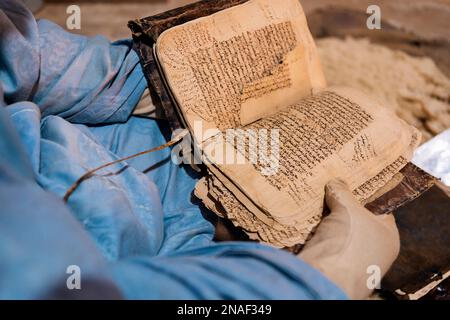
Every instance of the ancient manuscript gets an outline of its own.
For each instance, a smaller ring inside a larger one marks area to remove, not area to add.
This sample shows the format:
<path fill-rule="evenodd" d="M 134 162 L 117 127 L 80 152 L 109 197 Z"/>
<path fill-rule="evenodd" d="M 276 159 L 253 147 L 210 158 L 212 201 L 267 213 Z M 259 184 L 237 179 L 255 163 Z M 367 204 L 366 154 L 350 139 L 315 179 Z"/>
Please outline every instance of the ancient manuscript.
<path fill-rule="evenodd" d="M 250 237 L 279 247 L 287 247 L 304 243 L 320 221 L 323 212 L 324 186 L 330 179 L 338 177 L 347 182 L 357 199 L 364 203 L 398 181 L 399 171 L 407 164 L 420 140 L 420 134 L 370 97 L 349 88 L 327 88 L 316 51 L 302 8 L 297 0 L 252 0 L 206 17 L 200 18 L 169 29 L 162 33 L 155 46 L 156 57 L 179 113 L 193 136 L 195 147 L 200 151 L 209 173 L 199 182 L 194 193 L 215 213 L 230 220 L 245 231 Z"/>

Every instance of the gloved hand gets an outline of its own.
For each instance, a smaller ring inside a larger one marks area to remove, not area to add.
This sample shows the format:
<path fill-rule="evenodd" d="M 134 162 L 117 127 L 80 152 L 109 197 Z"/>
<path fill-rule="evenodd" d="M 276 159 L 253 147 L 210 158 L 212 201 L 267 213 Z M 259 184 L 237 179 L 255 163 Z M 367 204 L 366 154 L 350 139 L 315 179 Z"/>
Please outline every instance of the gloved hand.
<path fill-rule="evenodd" d="M 326 187 L 326 203 L 331 211 L 330 215 L 324 218 L 311 240 L 306 244 L 299 257 L 320 271 L 344 290 L 351 299 L 363 299 L 368 297 L 372 291 L 368 284 L 368 279 L 380 270 L 380 278 L 386 273 L 398 255 L 400 246 L 399 235 L 394 218 L 392 214 L 376 216 L 362 206 L 354 197 L 345 182 L 338 180 L 333 180 Z"/>

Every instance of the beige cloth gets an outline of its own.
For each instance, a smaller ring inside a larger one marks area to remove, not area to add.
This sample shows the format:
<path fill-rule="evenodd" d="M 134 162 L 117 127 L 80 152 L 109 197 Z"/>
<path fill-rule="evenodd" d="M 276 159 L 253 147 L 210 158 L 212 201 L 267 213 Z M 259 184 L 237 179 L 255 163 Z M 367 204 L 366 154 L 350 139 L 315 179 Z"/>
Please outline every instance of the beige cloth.
<path fill-rule="evenodd" d="M 156 108 L 153 102 L 152 101 L 150 93 L 148 88 L 146 88 L 140 99 L 139 103 L 136 106 L 133 112 L 133 115 L 151 118 L 158 119 L 156 112 Z"/>
<path fill-rule="evenodd" d="M 335 179 L 326 186 L 326 202 L 331 211 L 330 215 L 323 219 L 315 234 L 298 256 L 323 273 L 345 291 L 351 299 L 363 299 L 368 297 L 372 290 L 368 287 L 368 282 L 373 266 L 381 271 L 380 277 L 386 273 L 398 255 L 400 246 L 399 235 L 393 215 L 376 216 L 363 207 L 354 197 L 344 182 Z"/>

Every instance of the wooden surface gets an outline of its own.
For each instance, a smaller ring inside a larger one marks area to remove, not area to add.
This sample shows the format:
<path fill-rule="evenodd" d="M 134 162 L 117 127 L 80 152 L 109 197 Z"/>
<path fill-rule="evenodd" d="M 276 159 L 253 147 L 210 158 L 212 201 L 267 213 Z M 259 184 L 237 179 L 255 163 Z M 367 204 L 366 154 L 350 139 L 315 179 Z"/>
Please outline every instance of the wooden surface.
<path fill-rule="evenodd" d="M 332 8 L 346 10 L 367 16 L 365 11 L 370 4 L 377 5 L 381 8 L 382 20 L 406 32 L 416 35 L 420 38 L 438 41 L 443 38 L 450 42 L 450 0 L 329 0 L 300 0 L 308 19 L 313 12 Z M 79 0 L 75 2 L 80 5 L 82 12 L 82 29 L 74 32 L 89 35 L 101 34 L 113 40 L 130 37 L 130 33 L 126 25 L 129 20 L 157 14 L 193 2 L 189 0 L 121 0 L 105 1 Z M 74 1 L 66 0 L 57 0 L 47 1 L 43 8 L 37 13 L 35 17 L 49 19 L 64 27 L 67 16 L 66 9 Z M 330 23 L 324 20 L 319 24 L 324 25 Z"/>

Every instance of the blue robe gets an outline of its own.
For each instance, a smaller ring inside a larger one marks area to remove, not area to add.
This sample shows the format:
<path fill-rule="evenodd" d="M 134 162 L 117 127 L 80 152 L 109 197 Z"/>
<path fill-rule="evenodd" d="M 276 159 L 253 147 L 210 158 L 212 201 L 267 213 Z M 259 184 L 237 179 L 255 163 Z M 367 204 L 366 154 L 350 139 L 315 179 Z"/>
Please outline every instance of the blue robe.
<path fill-rule="evenodd" d="M 101 36 L 90 38 L 69 33 L 49 21 L 37 21 L 18 1 L 2 0 L 0 4 L 0 298 L 42 298 L 68 295 L 66 281 L 71 274 L 69 266 L 78 266 L 81 273 L 81 297 L 109 297 L 111 292 L 128 299 L 340 299 L 346 298 L 342 291 L 319 272 L 289 253 L 256 243 L 230 242 L 217 243 L 213 241 L 214 228 L 203 216 L 198 206 L 192 202 L 192 192 L 198 177 L 187 168 L 173 164 L 170 160 L 170 150 L 162 150 L 109 168 L 83 183 L 72 195 L 67 205 L 61 199 L 72 183 L 89 169 L 115 159 L 166 143 L 163 133 L 168 129 L 164 122 L 130 116 L 146 87 L 146 82 L 136 54 L 131 50 L 131 40 L 110 43 Z"/>

